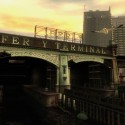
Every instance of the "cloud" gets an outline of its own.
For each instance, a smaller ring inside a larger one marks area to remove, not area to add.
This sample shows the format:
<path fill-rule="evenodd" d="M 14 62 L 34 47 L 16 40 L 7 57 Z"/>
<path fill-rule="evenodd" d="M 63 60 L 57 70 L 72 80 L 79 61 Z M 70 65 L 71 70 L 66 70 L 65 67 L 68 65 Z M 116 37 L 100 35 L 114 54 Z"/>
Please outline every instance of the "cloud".
<path fill-rule="evenodd" d="M 110 5 L 111 7 L 111 12 L 113 16 L 124 15 L 125 15 L 125 9 L 124 4 L 125 6 L 125 1 L 123 0 L 99 0 L 101 1 L 95 0 L 0 0 L 0 19 L 1 17 L 0 23 L 0 27 L 3 32 L 6 28 L 9 31 L 13 30 L 12 31 L 24 33 L 28 33 L 33 34 L 34 32 L 34 26 L 36 25 L 40 25 L 42 26 L 55 28 L 64 30 L 78 32 L 82 32 L 83 26 L 83 13 L 84 9 L 86 9 L 86 11 L 93 10 L 108 10 Z M 85 4 L 85 8 L 84 7 Z"/>
<path fill-rule="evenodd" d="M 15 16 L 5 15 L 0 15 L 0 19 L 1 18 L 4 20 L 2 21 L 1 22 L 0 27 L 2 27 L 2 28 L 6 27 L 9 29 L 7 30 L 13 29 L 18 30 L 24 32 L 32 32 L 33 34 L 35 25 L 43 25 L 43 26 L 47 24 L 49 24 L 53 25 L 57 23 L 55 21 L 50 19 L 51 20 L 39 18 L 27 17 L 20 17 L 16 16 L 15 18 Z"/>
<path fill-rule="evenodd" d="M 35 24 L 36 25 L 48 27 L 60 29 L 71 31 L 77 31 L 77 32 L 80 30 L 76 28 L 81 28 L 83 27 L 76 26 L 78 27 L 73 28 L 75 27 L 72 27 L 72 24 L 76 23 L 78 21 L 77 20 L 72 21 L 71 25 L 70 23 L 69 25 L 65 20 L 58 21 L 58 19 L 56 22 L 55 18 L 45 19 L 47 18 L 41 18 L 27 17 L 23 17 L 15 16 L 17 17 L 10 15 L 0 15 L 0 18 L 4 20 L 2 21 L 1 19 L 0 23 L 1 21 L 0 26 L 3 31 L 6 26 L 6 29 L 8 29 L 8 31 L 12 31 L 10 30 L 17 32 L 15 31 L 20 31 L 21 33 L 22 34 L 29 33 L 33 35 L 34 33 Z M 77 21 L 75 22 L 73 21 Z"/>
<path fill-rule="evenodd" d="M 53 27 L 58 29 L 62 29 L 70 31 L 82 32 L 82 21 L 83 21 L 82 16 L 82 5 L 80 9 L 79 5 L 80 6 L 79 4 L 77 5 L 73 3 L 68 3 L 66 4 L 62 2 L 62 4 L 57 4 L 51 1 L 50 5 L 46 2 L 41 0 L 42 1 L 35 1 L 31 0 L 31 2 L 25 2 L 25 4 L 21 4 L 20 0 L 18 1 L 20 2 L 9 5 L 3 6 L 0 9 L 1 10 L 0 14 L 1 22 L 0 27 L 3 29 L 7 27 L 9 31 L 10 30 L 17 30 L 21 32 L 33 32 L 35 24 L 36 25 L 40 25 L 49 27 Z M 81 25 L 78 26 L 78 24 L 81 24 Z M 23 0 L 22 2 L 24 2 Z M 6 8 L 6 12 L 5 10 Z M 80 11 L 80 15 L 79 13 Z M 80 31 L 79 29 L 80 27 Z M 48 1 L 49 3 L 49 0 Z"/>
<path fill-rule="evenodd" d="M 52 14 L 58 14 L 56 15 L 61 14 L 65 14 L 66 15 L 70 13 L 71 14 L 72 13 L 76 14 L 73 12 L 78 12 L 82 11 L 84 6 L 82 4 L 81 6 L 80 0 L 74 2 L 70 0 L 46 0 L 46 2 L 39 0 L 36 2 L 36 3 L 38 7 L 42 7 L 42 9 L 46 9 L 51 11 L 52 12 L 54 13 Z"/>

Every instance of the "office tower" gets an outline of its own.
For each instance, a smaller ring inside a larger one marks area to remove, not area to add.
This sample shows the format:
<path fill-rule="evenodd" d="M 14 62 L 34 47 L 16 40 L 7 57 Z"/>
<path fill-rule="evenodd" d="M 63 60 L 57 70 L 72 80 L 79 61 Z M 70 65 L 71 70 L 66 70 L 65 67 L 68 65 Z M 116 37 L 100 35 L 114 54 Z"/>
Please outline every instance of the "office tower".
<path fill-rule="evenodd" d="M 104 28 L 108 29 L 111 28 L 111 18 L 110 9 L 107 11 L 98 11 L 100 10 L 95 11 L 91 11 L 91 10 L 87 12 L 84 12 L 84 17 L 83 32 L 83 44 L 92 45 L 96 46 L 107 47 L 109 44 L 110 39 L 111 41 L 111 32 L 107 33 L 109 34 L 100 33 L 96 33 L 92 31 L 98 31 L 103 29 Z"/>
<path fill-rule="evenodd" d="M 116 27 L 122 24 L 124 24 L 125 26 L 125 16 L 119 16 L 117 17 L 112 17 L 111 20 L 112 26 Z"/>
<path fill-rule="evenodd" d="M 116 44 L 117 46 L 117 55 L 120 56 L 125 56 L 125 16 L 120 16 L 122 17 L 112 17 L 112 26 L 115 27 L 115 31 L 114 29 L 112 33 L 112 38 L 113 44 Z"/>

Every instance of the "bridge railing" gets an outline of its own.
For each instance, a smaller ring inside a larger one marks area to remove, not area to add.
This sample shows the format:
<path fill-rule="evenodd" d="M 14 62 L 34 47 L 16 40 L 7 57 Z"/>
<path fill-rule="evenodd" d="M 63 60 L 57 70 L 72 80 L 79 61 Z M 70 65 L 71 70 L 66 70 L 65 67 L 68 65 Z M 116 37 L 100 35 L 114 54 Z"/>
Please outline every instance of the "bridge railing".
<path fill-rule="evenodd" d="M 81 33 L 79 33 L 68 31 L 58 29 L 52 28 L 41 26 L 36 25 L 35 27 L 34 36 L 35 37 L 48 39 L 60 41 L 70 42 L 77 43 L 82 43 L 83 41 L 82 42 L 83 36 L 83 34 Z"/>
<path fill-rule="evenodd" d="M 71 90 L 65 90 L 65 91 L 64 95 L 65 99 L 63 102 L 64 107 L 68 110 L 72 111 L 78 114 L 80 112 L 84 111 L 87 115 L 89 119 L 93 122 L 100 123 L 98 124 L 105 125 L 114 125 L 115 122 L 117 124 L 115 125 L 120 125 L 125 124 L 125 108 L 124 110 L 125 104 L 125 100 L 124 98 L 110 97 L 104 97 L 98 94 L 96 96 L 88 93 L 85 94 L 83 89 L 83 94 L 82 92 L 78 92 L 78 95 L 75 91 Z"/>
<path fill-rule="evenodd" d="M 122 108 L 124 108 L 125 104 L 125 98 L 123 97 L 119 97 L 109 96 L 105 97 L 107 96 L 101 96 L 103 95 L 96 93 L 98 94 L 91 94 L 93 93 L 90 94 L 86 92 L 84 94 L 84 91 L 78 91 L 70 90 L 66 89 L 64 94 L 70 98 L 81 99 L 85 100 L 92 101 L 95 103 L 101 104 L 109 106 L 116 108 L 116 107 L 119 108 L 117 107 Z"/>

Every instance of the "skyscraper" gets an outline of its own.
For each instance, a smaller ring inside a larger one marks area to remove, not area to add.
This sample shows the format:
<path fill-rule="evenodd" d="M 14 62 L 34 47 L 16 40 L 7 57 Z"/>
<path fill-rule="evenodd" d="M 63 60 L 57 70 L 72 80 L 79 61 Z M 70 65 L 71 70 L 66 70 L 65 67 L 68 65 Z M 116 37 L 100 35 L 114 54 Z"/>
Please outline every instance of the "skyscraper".
<path fill-rule="evenodd" d="M 111 20 L 112 25 L 116 27 L 122 24 L 125 25 L 125 16 L 120 16 L 116 17 L 112 17 L 111 19 L 112 21 Z"/>
<path fill-rule="evenodd" d="M 111 18 L 110 9 L 107 11 L 98 11 L 100 10 L 92 11 L 84 12 L 84 17 L 83 32 L 83 44 L 92 45 L 96 46 L 107 47 L 109 44 L 110 39 L 111 41 L 111 32 L 107 34 L 101 33 L 96 33 L 92 31 L 98 31 L 104 28 L 108 29 L 111 28 Z"/>
<path fill-rule="evenodd" d="M 122 17 L 112 17 L 112 26 L 115 27 L 119 27 L 114 29 L 116 30 L 113 30 L 112 35 L 112 39 L 114 44 L 117 44 L 117 55 L 120 56 L 125 56 L 125 16 L 120 16 Z M 123 26 L 120 26 L 121 25 Z"/>

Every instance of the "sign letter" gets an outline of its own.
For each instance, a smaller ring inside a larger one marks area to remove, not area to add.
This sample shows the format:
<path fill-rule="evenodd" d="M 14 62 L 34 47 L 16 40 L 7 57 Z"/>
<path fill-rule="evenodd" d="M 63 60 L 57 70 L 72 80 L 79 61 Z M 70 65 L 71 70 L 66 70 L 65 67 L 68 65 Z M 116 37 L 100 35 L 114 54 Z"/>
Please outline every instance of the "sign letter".
<path fill-rule="evenodd" d="M 43 43 L 43 47 L 46 48 L 47 42 L 48 41 L 42 41 Z"/>
<path fill-rule="evenodd" d="M 90 47 L 90 53 L 94 53 L 94 47 Z"/>
<path fill-rule="evenodd" d="M 23 43 L 23 45 L 29 46 L 29 39 L 28 38 L 24 38 Z"/>
<path fill-rule="evenodd" d="M 82 45 L 81 47 L 79 46 L 78 46 L 78 51 L 82 51 L 83 53 L 84 49 Z"/>
<path fill-rule="evenodd" d="M 75 45 L 71 45 L 71 50 L 74 51 L 75 51 Z"/>
<path fill-rule="evenodd" d="M 4 43 L 8 40 L 8 36 L 4 35 L 2 35 L 2 42 L 0 43 Z"/>
<path fill-rule="evenodd" d="M 19 44 L 19 37 L 13 37 L 12 42 L 12 44 Z"/>
<path fill-rule="evenodd" d="M 99 48 L 97 48 L 96 51 L 96 53 L 100 54 L 101 53 Z"/>
<path fill-rule="evenodd" d="M 102 54 L 106 54 L 106 53 L 102 47 Z"/>

